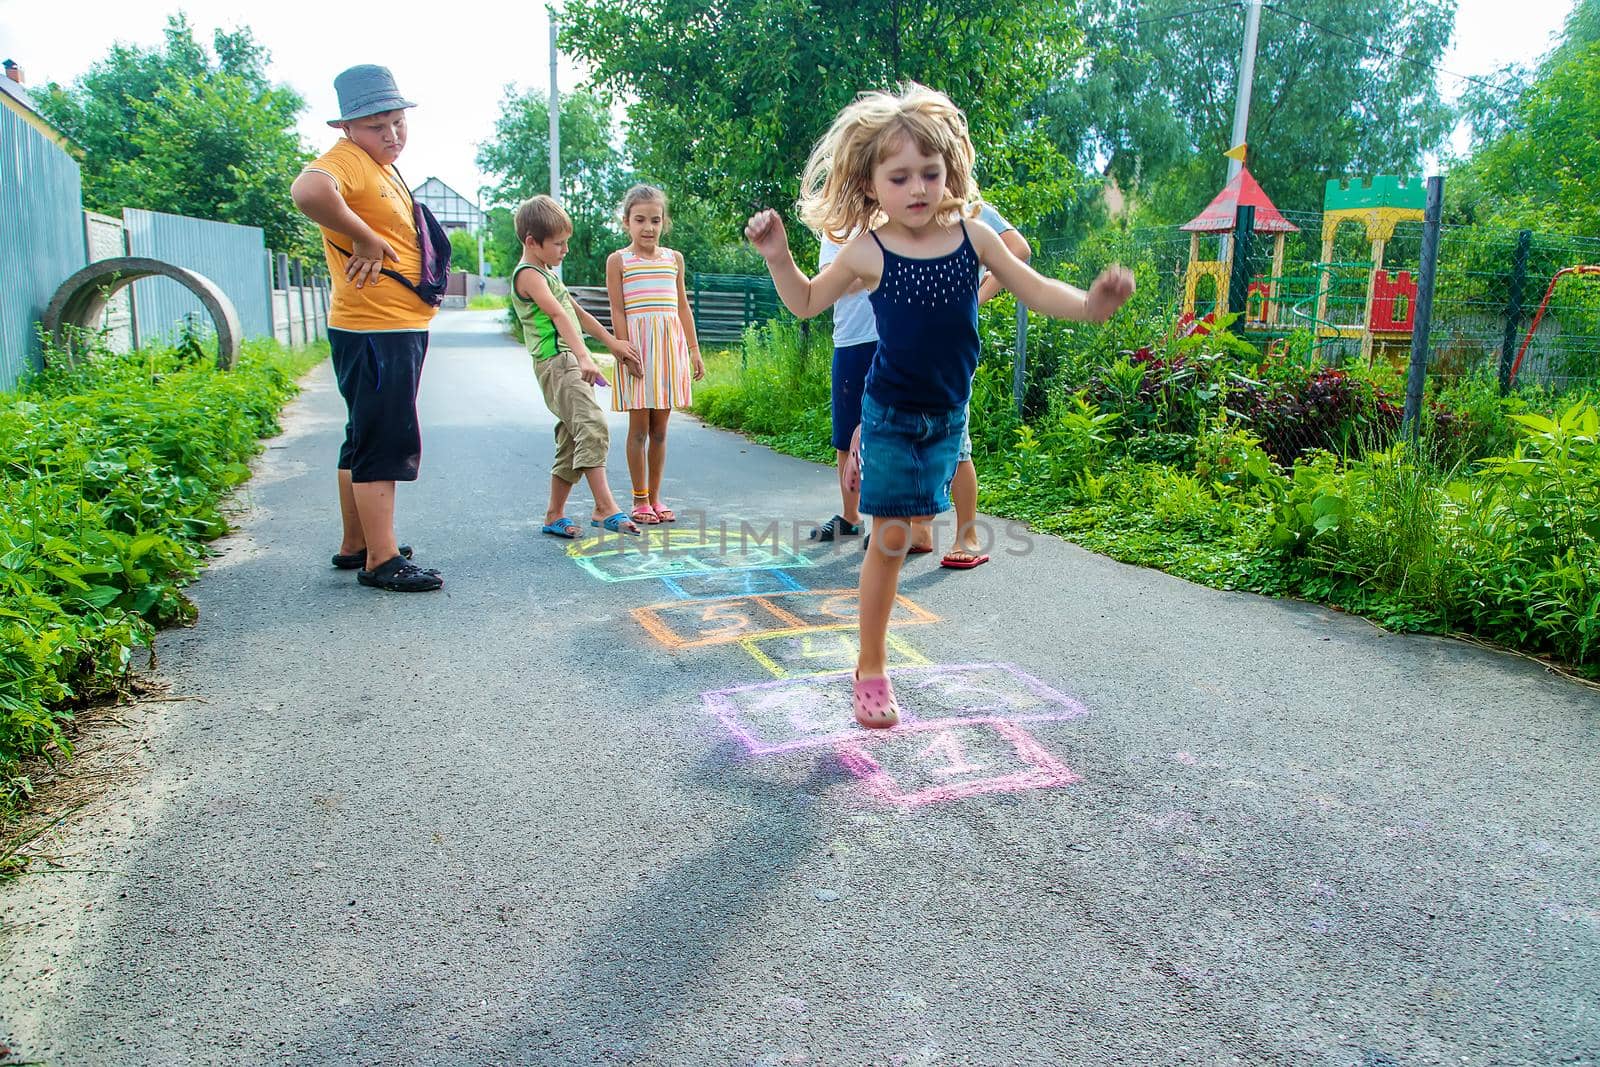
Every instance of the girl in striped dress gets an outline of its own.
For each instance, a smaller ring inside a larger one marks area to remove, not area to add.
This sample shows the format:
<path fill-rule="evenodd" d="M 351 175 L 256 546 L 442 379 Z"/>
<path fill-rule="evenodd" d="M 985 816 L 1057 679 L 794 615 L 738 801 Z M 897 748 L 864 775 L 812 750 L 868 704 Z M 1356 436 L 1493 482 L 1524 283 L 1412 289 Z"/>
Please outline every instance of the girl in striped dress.
<path fill-rule="evenodd" d="M 629 412 L 626 456 L 633 487 L 632 518 L 638 524 L 652 524 L 675 521 L 675 512 L 661 503 L 660 492 L 666 449 L 666 432 L 671 409 L 690 405 L 692 397 L 691 379 L 700 381 L 705 374 L 686 293 L 684 259 L 680 253 L 660 246 L 659 240 L 671 229 L 665 192 L 650 185 L 636 185 L 627 192 L 622 205 L 622 223 L 632 243 L 607 258 L 607 284 L 615 332 L 635 344 L 641 358 L 642 372 L 631 369 L 618 374 L 613 396 L 613 410 Z"/>

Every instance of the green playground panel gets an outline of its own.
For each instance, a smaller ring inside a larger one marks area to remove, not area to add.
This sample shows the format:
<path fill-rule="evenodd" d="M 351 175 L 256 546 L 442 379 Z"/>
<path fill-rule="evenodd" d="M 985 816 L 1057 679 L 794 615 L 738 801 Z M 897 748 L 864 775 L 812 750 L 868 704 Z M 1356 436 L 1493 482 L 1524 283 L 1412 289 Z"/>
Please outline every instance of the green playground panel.
<path fill-rule="evenodd" d="M 1387 175 L 1378 175 L 1363 181 L 1355 181 L 1348 179 L 1328 179 L 1325 191 L 1325 211 L 1391 208 L 1423 211 L 1426 204 L 1426 186 L 1419 180 Z"/>

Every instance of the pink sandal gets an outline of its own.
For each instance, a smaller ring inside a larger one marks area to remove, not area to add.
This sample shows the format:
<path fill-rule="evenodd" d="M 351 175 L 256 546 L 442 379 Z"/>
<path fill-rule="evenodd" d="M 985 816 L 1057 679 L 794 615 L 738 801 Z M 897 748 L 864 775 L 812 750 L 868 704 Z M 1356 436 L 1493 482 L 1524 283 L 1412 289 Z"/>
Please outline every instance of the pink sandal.
<path fill-rule="evenodd" d="M 887 677 L 876 677 L 863 680 L 856 674 L 853 685 L 853 715 L 858 724 L 867 729 L 883 729 L 895 726 L 899 721 L 899 709 L 892 686 Z"/>
<path fill-rule="evenodd" d="M 663 523 L 670 523 L 675 521 L 675 511 L 660 504 L 655 504 L 653 509 L 659 521 Z"/>
<path fill-rule="evenodd" d="M 642 504 L 632 508 L 631 517 L 634 522 L 643 525 L 653 525 L 662 522 L 655 512 L 648 504 Z"/>

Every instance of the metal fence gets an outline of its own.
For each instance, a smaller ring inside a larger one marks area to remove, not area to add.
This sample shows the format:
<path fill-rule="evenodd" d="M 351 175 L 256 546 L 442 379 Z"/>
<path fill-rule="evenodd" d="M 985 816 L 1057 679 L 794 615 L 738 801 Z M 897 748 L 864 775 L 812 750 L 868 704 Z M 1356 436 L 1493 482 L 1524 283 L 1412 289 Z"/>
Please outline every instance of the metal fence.
<path fill-rule="evenodd" d="M 688 279 L 687 294 L 698 340 L 710 343 L 727 343 L 741 340 L 747 328 L 786 314 L 771 279 L 765 276 L 693 274 Z M 574 300 L 608 329 L 612 329 L 609 298 L 606 288 L 598 286 L 569 286 L 568 291 Z"/>
<path fill-rule="evenodd" d="M 1600 386 L 1600 277 L 1563 269 L 1600 263 L 1600 239 L 1478 226 L 1441 226 L 1427 375 L 1447 380 L 1475 374 L 1498 374 L 1509 383 L 1510 369 L 1522 352 L 1516 384 L 1536 384 L 1559 390 Z M 1423 223 L 1397 223 L 1379 262 L 1358 226 L 1337 230 L 1332 254 L 1323 258 L 1321 214 L 1284 213 L 1301 231 L 1286 236 L 1280 270 L 1273 274 L 1274 242 L 1259 236 L 1249 243 L 1244 274 L 1257 291 L 1247 294 L 1243 335 L 1257 341 L 1264 351 L 1298 331 L 1311 338 L 1316 357 L 1331 366 L 1383 360 L 1402 370 L 1409 358 L 1410 329 L 1365 330 L 1374 320 L 1399 326 L 1409 318 L 1420 268 Z M 1086 242 L 1044 239 L 1034 266 L 1083 285 L 1102 264 L 1114 260 L 1143 267 L 1144 283 L 1155 285 L 1160 320 L 1176 323 L 1183 311 L 1193 236 L 1175 226 L 1139 228 Z M 1196 319 L 1228 310 L 1228 279 L 1201 276 L 1193 300 Z M 1200 259 L 1219 263 L 1226 237 L 1204 235 L 1198 239 Z M 1550 299 L 1535 331 L 1533 321 L 1548 291 Z"/>
<path fill-rule="evenodd" d="M 77 163 L 50 133 L 7 106 L 0 106 L 0 256 L 0 390 L 14 387 L 23 373 L 38 364 L 37 324 L 58 284 L 86 264 L 81 195 L 81 179 Z"/>
<path fill-rule="evenodd" d="M 235 305 L 245 338 L 273 336 L 272 282 L 262 229 L 135 209 L 123 210 L 128 254 L 153 258 L 196 271 L 217 284 Z M 134 283 L 132 287 L 137 344 L 174 340 L 186 328 L 210 329 L 210 321 L 198 299 L 188 289 L 168 279 L 148 279 Z"/>
<path fill-rule="evenodd" d="M 1194 428 L 1182 424 L 1190 391 L 1217 399 L 1263 437 L 1269 451 L 1285 463 L 1314 448 L 1346 453 L 1383 442 L 1410 426 L 1468 455 L 1493 426 L 1488 410 L 1496 392 L 1533 388 L 1556 394 L 1600 388 L 1600 239 L 1478 226 L 1430 227 L 1398 212 L 1324 230 L 1322 214 L 1288 215 L 1300 231 L 1278 239 L 1236 227 L 1235 233 L 1194 236 L 1175 226 L 1131 229 L 1077 241 L 1041 240 L 1037 268 L 1083 286 L 1107 262 L 1120 261 L 1139 270 L 1141 294 L 1106 330 L 1079 335 L 1053 328 L 1036 329 L 1016 367 L 1015 400 L 1029 418 L 1045 410 L 1050 397 L 1085 388 L 1092 399 L 1145 420 L 1136 432 L 1175 446 Z M 1223 315 L 1234 316 L 1231 333 L 1255 349 L 1209 345 L 1207 352 L 1232 351 L 1231 363 L 1210 364 L 1174 340 L 1212 330 Z M 1208 366 L 1235 367 L 1227 379 L 1210 379 Z M 1434 253 L 1431 289 L 1423 266 L 1431 246 Z M 1003 328 L 989 342 L 1010 340 Z"/>

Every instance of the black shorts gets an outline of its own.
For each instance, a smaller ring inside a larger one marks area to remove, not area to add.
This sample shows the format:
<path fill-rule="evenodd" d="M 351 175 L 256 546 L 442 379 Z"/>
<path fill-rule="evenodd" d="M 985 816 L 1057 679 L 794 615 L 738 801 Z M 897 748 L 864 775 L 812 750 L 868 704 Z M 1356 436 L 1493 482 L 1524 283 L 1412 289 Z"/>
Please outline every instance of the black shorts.
<path fill-rule="evenodd" d="M 428 331 L 362 332 L 329 328 L 328 333 L 339 391 L 347 403 L 348 417 L 345 438 L 339 454 L 338 468 L 350 470 L 353 482 L 412 481 L 417 479 L 421 455 L 421 433 L 415 404 L 429 338 Z"/>
<path fill-rule="evenodd" d="M 864 383 L 877 349 L 877 340 L 834 349 L 832 363 L 832 443 L 836 451 L 848 451 L 856 428 L 860 424 Z"/>

